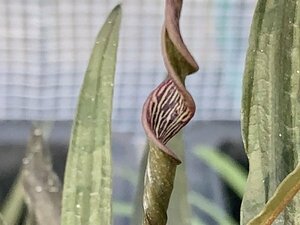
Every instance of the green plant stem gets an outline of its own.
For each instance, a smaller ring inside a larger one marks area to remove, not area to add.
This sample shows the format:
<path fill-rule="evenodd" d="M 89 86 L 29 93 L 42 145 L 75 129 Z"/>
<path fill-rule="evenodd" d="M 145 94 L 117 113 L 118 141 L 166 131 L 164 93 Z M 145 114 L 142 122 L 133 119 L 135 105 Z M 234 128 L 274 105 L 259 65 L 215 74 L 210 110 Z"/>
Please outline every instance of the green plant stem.
<path fill-rule="evenodd" d="M 177 162 L 155 146 L 150 143 L 150 146 L 148 158 L 148 162 L 145 176 L 144 199 L 144 218 L 143 225 L 149 225 L 156 224 L 158 225 L 167 223 L 167 214 L 166 214 L 168 207 L 170 198 L 173 188 L 173 184 L 176 170 Z"/>

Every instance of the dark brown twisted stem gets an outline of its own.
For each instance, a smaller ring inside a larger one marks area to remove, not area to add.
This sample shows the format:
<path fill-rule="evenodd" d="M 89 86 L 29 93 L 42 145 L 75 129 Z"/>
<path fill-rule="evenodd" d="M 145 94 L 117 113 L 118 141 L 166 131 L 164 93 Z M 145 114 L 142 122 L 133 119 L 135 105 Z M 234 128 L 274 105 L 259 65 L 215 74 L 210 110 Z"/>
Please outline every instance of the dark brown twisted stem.
<path fill-rule="evenodd" d="M 166 146 L 167 142 L 184 126 L 188 123 L 193 116 L 195 111 L 195 104 L 192 97 L 185 88 L 185 80 L 186 76 L 198 70 L 198 66 L 185 45 L 180 34 L 179 21 L 182 5 L 182 0 L 166 0 L 165 13 L 165 20 L 162 32 L 162 49 L 164 61 L 168 74 L 167 78 L 149 95 L 143 107 L 142 120 L 145 131 L 148 137 L 150 147 L 149 151 L 147 167 L 145 177 L 145 181 L 144 200 L 143 204 L 144 210 L 144 225 L 164 225 L 167 221 L 167 215 L 166 213 L 173 188 L 173 184 L 177 165 L 180 164 L 180 160 L 173 151 Z"/>

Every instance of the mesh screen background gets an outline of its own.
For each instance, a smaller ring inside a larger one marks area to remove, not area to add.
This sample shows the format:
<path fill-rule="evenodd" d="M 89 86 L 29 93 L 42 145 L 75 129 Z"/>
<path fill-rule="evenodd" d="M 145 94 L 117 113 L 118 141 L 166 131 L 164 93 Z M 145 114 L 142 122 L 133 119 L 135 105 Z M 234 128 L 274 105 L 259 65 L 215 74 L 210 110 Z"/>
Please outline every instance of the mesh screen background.
<path fill-rule="evenodd" d="M 73 119 L 80 87 L 94 40 L 98 31 L 112 7 L 119 2 L 110 0 L 62 0 L 58 1 L 30 0 L 0 0 L 0 120 L 45 120 L 64 121 Z M 182 14 L 181 27 L 184 40 L 200 66 L 199 72 L 187 78 L 187 86 L 194 98 L 197 105 L 197 110 L 194 120 L 239 120 L 242 76 L 250 26 L 256 0 L 185 0 Z M 160 33 L 163 20 L 164 0 L 123 0 L 123 16 L 118 55 L 118 60 L 114 98 L 113 126 L 116 131 L 133 131 L 142 129 L 139 123 L 142 105 L 151 90 L 163 80 L 166 74 L 162 59 L 160 45 Z"/>

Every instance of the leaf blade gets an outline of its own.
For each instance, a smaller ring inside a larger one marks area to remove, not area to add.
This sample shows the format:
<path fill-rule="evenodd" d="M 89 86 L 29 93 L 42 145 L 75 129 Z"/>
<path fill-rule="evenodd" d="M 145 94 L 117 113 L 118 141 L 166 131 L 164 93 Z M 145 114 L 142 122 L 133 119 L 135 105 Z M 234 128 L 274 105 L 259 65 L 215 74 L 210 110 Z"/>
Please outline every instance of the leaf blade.
<path fill-rule="evenodd" d="M 299 84 L 300 52 L 299 48 L 300 30 L 300 1 L 290 1 L 258 0 L 252 24 L 243 82 L 242 113 L 242 133 L 245 149 L 248 155 L 250 172 L 248 178 L 246 191 L 242 202 L 241 215 L 242 224 L 246 224 L 261 211 L 280 183 L 295 167 L 299 161 L 300 149 L 300 125 Z M 300 197 L 295 197 L 281 216 L 273 224 L 281 224 L 282 219 L 291 224 L 297 223 L 297 217 L 300 213 Z"/>
<path fill-rule="evenodd" d="M 191 204 L 199 209 L 204 212 L 221 225 L 237 225 L 236 221 L 232 218 L 221 208 L 216 204 L 202 195 L 197 193 L 193 191 L 192 190 L 189 194 L 189 201 Z"/>
<path fill-rule="evenodd" d="M 23 210 L 24 204 L 24 196 L 21 177 L 22 176 L 18 175 L 12 187 L 10 192 L 5 201 L 1 209 L 1 212 L 3 220 L 7 222 L 6 223 L 11 225 L 15 225 L 19 222 L 21 214 Z"/>
<path fill-rule="evenodd" d="M 251 220 L 248 224 L 249 225 L 261 225 L 259 224 L 271 225 L 272 223 L 291 200 L 299 191 L 300 189 L 300 162 L 295 169 L 295 170 L 290 173 L 282 182 L 278 187 L 272 198 L 271 198 L 265 206 L 261 213 Z"/>
<path fill-rule="evenodd" d="M 65 181 L 63 198 L 62 221 L 62 225 L 77 225 L 81 224 L 86 225 L 98 223 L 105 225 L 110 225 L 112 217 L 111 194 L 112 196 L 111 179 L 111 123 L 112 103 L 114 79 L 118 40 L 121 18 L 121 6 L 119 5 L 114 8 L 97 36 L 95 45 L 88 66 L 80 94 L 76 117 L 74 122 L 66 166 Z"/>
<path fill-rule="evenodd" d="M 194 152 L 195 155 L 206 163 L 219 174 L 224 181 L 225 181 L 242 199 L 245 188 L 246 183 L 247 175 L 246 171 L 231 158 L 227 155 L 218 151 L 218 150 L 211 148 L 198 146 Z"/>

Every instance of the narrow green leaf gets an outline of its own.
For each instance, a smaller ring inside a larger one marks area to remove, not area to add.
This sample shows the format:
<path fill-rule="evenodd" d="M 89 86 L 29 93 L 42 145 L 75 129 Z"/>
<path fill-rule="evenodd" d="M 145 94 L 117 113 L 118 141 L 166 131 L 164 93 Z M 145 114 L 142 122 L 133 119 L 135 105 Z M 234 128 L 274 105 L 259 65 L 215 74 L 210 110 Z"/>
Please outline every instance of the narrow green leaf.
<path fill-rule="evenodd" d="M 120 216 L 124 217 L 131 218 L 133 213 L 133 208 L 130 202 L 126 202 L 117 201 L 113 202 L 113 207 L 114 215 L 116 216 Z"/>
<path fill-rule="evenodd" d="M 291 200 L 298 192 L 298 196 L 299 195 L 300 185 L 300 163 L 298 163 L 298 165 L 293 172 L 290 173 L 283 181 L 278 187 L 272 198 L 271 198 L 265 206 L 262 212 L 248 223 L 248 225 L 260 225 L 262 224 L 267 225 L 271 225 L 272 223 L 282 211 Z"/>
<path fill-rule="evenodd" d="M 23 160 L 22 177 L 22 181 L 24 193 L 24 199 L 28 209 L 34 216 L 38 225 L 56 225 L 60 224 L 61 195 L 61 185 L 57 175 L 53 172 L 50 154 L 48 150 L 44 145 L 43 138 L 43 131 L 38 127 L 34 127 L 28 144 L 26 156 Z"/>
<path fill-rule="evenodd" d="M 117 48 L 121 16 L 121 8 L 119 4 L 110 14 L 98 35 L 96 41 L 89 63 L 85 76 L 80 95 L 76 115 L 73 126 L 72 135 L 67 160 L 63 197 L 62 220 L 62 225 L 93 225 L 97 224 L 106 225 L 111 225 L 112 215 L 111 198 L 112 192 L 111 181 L 112 177 L 111 172 L 111 121 L 113 90 Z"/>
<path fill-rule="evenodd" d="M 199 218 L 194 216 L 192 219 L 192 225 L 206 225 L 204 221 L 203 221 Z"/>
<path fill-rule="evenodd" d="M 242 114 L 242 133 L 245 149 L 248 155 L 250 169 L 241 210 L 241 224 L 246 224 L 255 216 L 259 214 L 273 194 L 280 183 L 296 166 L 300 159 L 300 84 L 299 80 L 300 72 L 300 0 L 258 0 L 252 24 L 243 83 Z M 285 224 L 298 224 L 300 213 L 300 196 L 296 196 L 274 223 L 274 225 Z"/>
<path fill-rule="evenodd" d="M 24 195 L 22 185 L 22 181 L 20 175 L 18 175 L 12 187 L 10 192 L 7 197 L 2 207 L 1 212 L 3 219 L 6 223 L 11 225 L 15 225 L 19 224 L 20 217 L 22 213 L 24 205 Z"/>
<path fill-rule="evenodd" d="M 221 208 L 216 204 L 209 199 L 193 191 L 189 193 L 189 202 L 194 206 L 205 213 L 217 222 L 218 224 L 223 225 L 237 225 L 236 221 L 232 218 Z"/>
<path fill-rule="evenodd" d="M 247 173 L 243 167 L 242 167 L 226 154 L 222 153 L 215 149 L 207 147 L 203 147 L 201 146 L 196 148 L 196 150 L 194 154 L 206 163 L 218 173 L 224 180 L 235 192 L 237 194 L 238 194 L 242 199 L 245 188 L 247 176 Z"/>
<path fill-rule="evenodd" d="M 0 225 L 7 225 L 7 224 L 4 219 L 2 215 L 0 213 Z"/>
<path fill-rule="evenodd" d="M 123 179 L 127 181 L 133 186 L 137 186 L 137 176 L 138 172 L 135 170 L 131 168 L 119 168 L 115 170 L 115 175 L 117 178 L 118 179 Z"/>
<path fill-rule="evenodd" d="M 173 191 L 168 210 L 168 220 L 167 225 L 191 225 L 190 216 L 191 218 L 191 211 L 190 206 L 188 202 L 188 191 L 187 184 L 186 167 L 186 163 L 184 151 L 184 146 L 183 135 L 180 131 L 175 137 L 171 139 L 167 145 L 170 149 L 174 150 L 175 154 L 182 160 L 182 164 L 179 165 L 176 172 Z"/>

